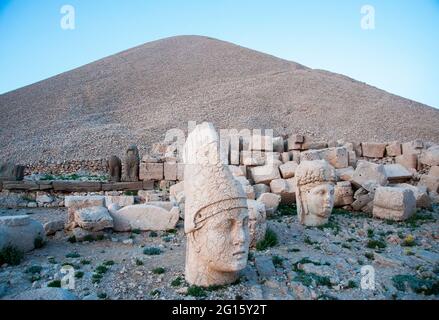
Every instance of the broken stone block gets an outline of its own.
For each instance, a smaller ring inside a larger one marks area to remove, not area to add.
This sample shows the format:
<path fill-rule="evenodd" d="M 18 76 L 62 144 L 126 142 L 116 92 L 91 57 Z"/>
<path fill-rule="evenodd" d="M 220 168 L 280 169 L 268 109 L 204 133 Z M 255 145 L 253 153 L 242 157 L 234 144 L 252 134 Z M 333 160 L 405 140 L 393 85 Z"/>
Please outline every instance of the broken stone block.
<path fill-rule="evenodd" d="M 285 180 L 287 179 L 276 179 L 271 181 L 270 186 L 271 192 L 280 196 L 281 198 L 281 204 L 292 205 L 290 204 L 294 203 L 296 198 L 295 191 L 294 181 L 288 181 L 293 179 L 291 179 Z"/>
<path fill-rule="evenodd" d="M 240 176 L 246 176 L 247 168 L 246 166 L 241 166 L 229 165 L 229 168 L 233 176 L 237 177 Z"/>
<path fill-rule="evenodd" d="M 183 163 L 177 163 L 177 181 L 184 181 L 184 168 L 185 164 Z"/>
<path fill-rule="evenodd" d="M 7 190 L 32 191 L 39 190 L 40 188 L 39 186 L 36 182 L 32 181 L 3 181 L 3 189 Z"/>
<path fill-rule="evenodd" d="M 313 150 L 324 149 L 328 148 L 328 144 L 326 142 L 312 141 L 307 141 L 301 145 L 303 151 L 304 150 Z"/>
<path fill-rule="evenodd" d="M 88 207 L 103 206 L 104 206 L 104 202 L 105 200 L 104 196 L 66 196 L 64 200 L 65 203 L 65 207 L 75 209 L 79 209 Z"/>
<path fill-rule="evenodd" d="M 424 145 L 422 141 L 418 139 L 410 142 L 403 143 L 402 146 L 402 154 L 404 155 L 413 154 L 417 154 L 417 155 L 421 154 L 422 150 L 424 147 Z"/>
<path fill-rule="evenodd" d="M 383 158 L 386 148 L 387 144 L 385 143 L 381 143 L 363 142 L 365 143 L 361 143 L 363 157 L 374 158 Z"/>
<path fill-rule="evenodd" d="M 387 176 L 383 165 L 380 165 L 366 161 L 361 160 L 357 162 L 357 167 L 354 172 L 353 178 L 352 179 L 352 183 L 358 187 L 362 187 L 369 191 L 371 191 L 376 185 L 383 186 L 387 185 Z"/>
<path fill-rule="evenodd" d="M 317 150 L 312 150 L 306 151 L 301 153 L 300 158 L 300 162 L 305 160 L 309 161 L 318 160 L 326 160 L 330 164 L 336 169 L 345 168 L 349 166 L 348 155 L 348 150 L 344 147 L 336 147 L 332 148 Z"/>
<path fill-rule="evenodd" d="M 167 162 L 165 162 L 164 165 L 164 179 L 168 181 L 176 181 L 177 179 L 177 163 Z"/>
<path fill-rule="evenodd" d="M 24 177 L 24 173 L 25 167 L 21 165 L 17 165 L 10 163 L 0 163 L 0 181 L 22 181 Z"/>
<path fill-rule="evenodd" d="M 402 165 L 406 168 L 410 170 L 417 170 L 418 162 L 418 155 L 413 153 L 409 154 L 406 153 L 395 157 L 395 162 Z"/>
<path fill-rule="evenodd" d="M 273 216 L 276 211 L 281 201 L 281 197 L 282 196 L 271 193 L 264 193 L 259 196 L 257 200 L 265 205 L 266 212 L 267 216 Z"/>
<path fill-rule="evenodd" d="M 358 158 L 363 156 L 362 152 L 361 143 L 355 143 L 354 141 L 353 146 L 353 147 L 357 157 Z"/>
<path fill-rule="evenodd" d="M 250 169 L 251 173 L 251 176 L 255 184 L 263 183 L 268 185 L 272 180 L 281 178 L 279 170 L 279 165 L 266 165 L 262 166 L 254 167 Z"/>
<path fill-rule="evenodd" d="M 156 163 L 142 162 L 140 165 L 140 169 L 139 176 L 140 180 L 146 181 L 151 180 L 163 180 L 164 178 L 164 164 L 162 163 Z"/>
<path fill-rule="evenodd" d="M 120 158 L 114 155 L 109 158 L 107 162 L 108 168 L 108 173 L 110 177 L 110 181 L 113 182 L 119 182 L 121 181 L 122 169 L 122 163 Z"/>
<path fill-rule="evenodd" d="M 341 207 L 352 204 L 354 200 L 353 197 L 353 191 L 351 183 L 348 181 L 344 181 L 342 182 L 338 182 L 335 187 L 334 199 L 334 207 Z"/>
<path fill-rule="evenodd" d="M 114 211 L 110 212 L 114 222 L 113 230 L 120 232 L 126 232 L 135 229 L 146 231 L 163 231 L 175 229 L 177 223 L 179 218 L 179 210 L 177 207 L 173 207 L 170 211 L 164 209 L 156 206 L 145 204 L 128 206 L 115 212 Z"/>
<path fill-rule="evenodd" d="M 279 166 L 279 168 L 282 178 L 287 179 L 294 177 L 295 171 L 296 170 L 298 165 L 297 163 L 293 161 L 289 161 Z"/>
<path fill-rule="evenodd" d="M 391 142 L 387 145 L 386 150 L 386 155 L 389 156 L 395 157 L 401 155 L 402 153 L 401 143 L 396 141 L 395 142 Z"/>
<path fill-rule="evenodd" d="M 354 172 L 354 168 L 352 167 L 348 167 L 346 168 L 336 169 L 335 172 L 336 172 L 336 176 L 338 180 L 347 181 L 351 181 L 353 177 Z"/>
<path fill-rule="evenodd" d="M 256 151 L 274 151 L 273 146 L 273 137 L 271 136 L 263 136 L 261 135 L 253 134 L 251 138 L 251 150 Z"/>
<path fill-rule="evenodd" d="M 127 149 L 125 158 L 123 164 L 123 173 L 122 180 L 126 182 L 134 182 L 139 180 L 139 164 L 140 162 L 139 153 L 138 149 L 136 145 L 132 145 Z"/>
<path fill-rule="evenodd" d="M 95 240 L 96 240 L 100 237 L 104 237 L 104 232 L 102 231 L 96 231 L 86 230 L 79 227 L 75 227 L 71 232 L 72 236 L 74 236 L 74 237 L 77 242 L 89 241 L 90 239 Z"/>
<path fill-rule="evenodd" d="M 435 145 L 426 150 L 425 150 L 420 154 L 419 158 L 419 162 L 425 165 L 430 166 L 439 166 L 439 145 Z"/>
<path fill-rule="evenodd" d="M 78 226 L 83 229 L 94 232 L 101 231 L 105 229 L 113 227 L 113 220 L 110 215 L 108 209 L 102 206 L 97 206 L 95 207 L 88 207 L 76 210 L 74 213 L 74 227 Z M 70 224 L 68 229 L 72 229 L 73 226 Z"/>
<path fill-rule="evenodd" d="M 54 200 L 55 199 L 51 196 L 45 193 L 43 193 L 37 192 L 36 199 L 36 203 L 37 201 L 38 206 L 43 206 L 43 205 L 52 203 Z"/>
<path fill-rule="evenodd" d="M 270 187 L 268 185 L 264 184 L 256 184 L 254 185 L 253 186 L 254 190 L 256 199 L 259 198 L 261 194 L 266 193 L 270 193 Z"/>
<path fill-rule="evenodd" d="M 289 152 L 284 152 L 282 153 L 281 154 L 281 159 L 282 163 L 286 163 L 290 161 L 291 161 L 291 157 Z"/>
<path fill-rule="evenodd" d="M 289 137 L 287 141 L 288 149 L 288 151 L 295 150 L 300 150 L 302 149 L 302 145 L 305 141 L 305 139 L 303 135 L 295 134 Z"/>
<path fill-rule="evenodd" d="M 406 183 L 401 183 L 403 184 L 396 184 L 391 186 L 393 187 L 397 187 L 404 188 L 412 190 L 416 200 L 416 207 L 418 208 L 431 209 L 432 205 L 431 200 L 428 194 L 427 189 L 425 186 L 414 186 L 410 184 Z"/>
<path fill-rule="evenodd" d="M 384 170 L 387 176 L 389 183 L 397 183 L 407 181 L 413 178 L 413 174 L 409 171 L 403 166 L 399 164 L 390 164 L 388 165 L 384 165 Z"/>
<path fill-rule="evenodd" d="M 102 186 L 102 191 L 131 191 L 140 190 L 144 188 L 144 182 L 140 181 L 136 181 L 138 182 L 117 182 L 103 183 Z"/>
<path fill-rule="evenodd" d="M 372 194 L 370 193 L 366 193 L 368 194 L 362 194 L 356 197 L 355 196 L 355 200 L 352 204 L 352 207 L 354 211 L 360 211 L 370 203 L 372 202 L 374 198 Z"/>
<path fill-rule="evenodd" d="M 241 151 L 241 157 L 240 161 L 241 165 L 252 166 L 261 166 L 265 164 L 265 155 L 263 152 L 259 151 Z"/>
<path fill-rule="evenodd" d="M 250 247 L 253 248 L 256 246 L 256 243 L 264 239 L 266 231 L 267 226 L 265 205 L 262 203 L 255 200 L 247 200 L 249 217 L 249 225 Z"/>
<path fill-rule="evenodd" d="M 416 200 L 412 190 L 403 188 L 387 187 L 379 187 L 376 191 L 373 203 L 373 216 L 377 218 L 398 221 L 402 221 L 407 219 L 413 215 L 416 211 Z"/>
<path fill-rule="evenodd" d="M 418 186 L 423 186 L 427 188 L 428 192 L 436 192 L 436 194 L 439 190 L 439 177 L 433 176 L 429 174 L 429 175 L 423 174 L 425 175 L 421 175 L 421 177 L 419 181 Z"/>
<path fill-rule="evenodd" d="M 432 166 L 429 171 L 429 175 L 435 177 L 439 177 L 439 166 Z"/>
<path fill-rule="evenodd" d="M 348 165 L 351 167 L 356 167 L 357 159 L 357 157 L 355 151 L 348 151 Z"/>
<path fill-rule="evenodd" d="M 43 225 L 45 232 L 45 233 L 47 236 L 52 235 L 59 231 L 62 231 L 64 228 L 65 222 L 63 219 L 59 219 L 57 220 L 49 221 Z"/>
<path fill-rule="evenodd" d="M 114 203 L 118 205 L 119 207 L 123 207 L 131 205 L 135 204 L 134 203 L 134 196 L 128 196 L 122 195 L 124 196 L 105 196 L 105 205 L 107 208 L 112 204 Z"/>
<path fill-rule="evenodd" d="M 30 218 L 26 215 L 18 215 L 16 216 L 4 216 L 0 217 L 0 250 L 9 246 L 13 247 L 21 251 L 26 252 L 33 250 L 35 247 L 35 240 L 39 238 L 41 242 L 45 240 L 45 233 L 42 223 Z"/>

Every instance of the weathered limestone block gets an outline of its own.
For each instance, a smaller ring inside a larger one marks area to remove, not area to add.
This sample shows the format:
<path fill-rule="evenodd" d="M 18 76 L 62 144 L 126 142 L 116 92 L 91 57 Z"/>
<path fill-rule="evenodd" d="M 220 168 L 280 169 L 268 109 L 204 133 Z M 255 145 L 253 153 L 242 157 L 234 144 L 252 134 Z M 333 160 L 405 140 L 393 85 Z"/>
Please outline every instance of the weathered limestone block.
<path fill-rule="evenodd" d="M 396 184 L 391 186 L 393 187 L 397 187 L 404 188 L 412 190 L 416 200 L 416 207 L 418 208 L 431 209 L 432 205 L 431 200 L 428 194 L 427 189 L 425 186 L 414 186 L 410 184 L 406 183 L 401 183 L 403 184 Z"/>
<path fill-rule="evenodd" d="M 145 205 L 149 205 L 159 207 L 164 209 L 168 211 L 170 211 L 175 207 L 177 207 L 170 201 L 153 201 L 145 203 Z"/>
<path fill-rule="evenodd" d="M 100 182 L 90 182 L 68 181 L 53 181 L 53 183 L 52 183 L 54 191 L 73 192 L 94 192 L 101 191 L 102 189 L 102 183 Z"/>
<path fill-rule="evenodd" d="M 290 153 L 288 152 L 284 152 L 282 153 L 281 154 L 281 159 L 282 163 L 286 163 L 292 160 L 291 157 Z"/>
<path fill-rule="evenodd" d="M 435 177 L 439 177 L 439 166 L 433 166 L 430 168 L 429 175 Z"/>
<path fill-rule="evenodd" d="M 113 229 L 118 232 L 127 232 L 136 229 L 144 231 L 161 231 L 170 230 L 175 228 L 179 218 L 179 209 L 174 206 L 171 210 L 167 210 L 161 207 L 155 205 L 151 205 L 147 203 L 147 204 L 136 205 L 128 206 L 116 211 L 111 210 L 110 214 L 113 219 L 114 224 Z"/>
<path fill-rule="evenodd" d="M 373 216 L 377 218 L 398 221 L 402 221 L 407 219 L 413 215 L 416 211 L 416 200 L 412 190 L 403 188 L 387 187 L 379 187 L 376 191 L 373 203 Z"/>
<path fill-rule="evenodd" d="M 177 199 L 179 193 L 184 193 L 184 181 L 181 182 L 177 183 L 171 186 L 169 190 L 170 196 L 170 200 L 172 201 Z"/>
<path fill-rule="evenodd" d="M 296 199 L 299 222 L 307 226 L 318 226 L 326 224 L 328 221 L 334 205 L 334 196 L 335 170 L 326 160 L 316 160 L 314 161 L 302 161 L 296 171 L 295 177 L 296 181 Z"/>
<path fill-rule="evenodd" d="M 346 181 L 352 181 L 353 176 L 355 171 L 353 167 L 346 167 L 348 168 L 337 169 L 335 170 L 336 174 L 337 180 Z"/>
<path fill-rule="evenodd" d="M 251 150 L 256 151 L 274 151 L 273 146 L 273 137 L 271 136 L 264 136 L 256 134 L 251 135 Z"/>
<path fill-rule="evenodd" d="M 403 143 L 402 146 L 402 152 L 403 156 L 405 153 L 406 155 L 411 154 L 417 154 L 417 155 L 421 154 L 422 150 L 423 148 L 424 150 L 424 145 L 423 141 L 418 139 L 410 142 Z"/>
<path fill-rule="evenodd" d="M 33 250 L 35 247 L 35 239 L 45 240 L 45 233 L 42 223 L 32 219 L 25 215 L 20 216 L 4 216 L 0 217 L 0 250 L 6 247 L 11 246 L 21 251 L 26 252 Z"/>
<path fill-rule="evenodd" d="M 266 213 L 267 216 L 271 216 L 274 215 L 281 201 L 281 196 L 273 193 L 265 193 L 260 195 L 257 199 L 257 200 L 265 205 Z"/>
<path fill-rule="evenodd" d="M 435 145 L 422 152 L 419 157 L 419 162 L 425 165 L 432 166 L 439 166 L 439 145 Z"/>
<path fill-rule="evenodd" d="M 266 165 L 262 166 L 254 167 L 250 169 L 251 173 L 251 176 L 255 184 L 263 183 L 268 185 L 272 180 L 281 178 L 279 170 L 279 165 Z"/>
<path fill-rule="evenodd" d="M 337 169 L 349 167 L 348 154 L 348 150 L 344 147 L 336 147 L 334 148 L 330 148 L 318 150 L 312 150 L 306 151 L 301 153 L 300 158 L 300 162 L 305 161 L 321 160 L 325 160 L 332 166 Z"/>
<path fill-rule="evenodd" d="M 110 181 L 113 182 L 119 182 L 121 181 L 122 167 L 122 163 L 119 157 L 115 156 L 113 156 L 108 159 L 108 172 L 110 177 Z"/>
<path fill-rule="evenodd" d="M 352 207 L 354 211 L 362 211 L 369 203 L 373 203 L 374 195 L 375 194 L 369 193 L 365 193 L 367 194 L 362 194 L 358 196 L 355 196 L 355 200 L 352 204 Z"/>
<path fill-rule="evenodd" d="M 348 181 L 344 181 L 342 182 L 338 182 L 335 187 L 335 194 L 334 207 L 341 207 L 352 204 L 354 200 L 353 197 L 353 191 L 351 183 Z"/>
<path fill-rule="evenodd" d="M 12 190 L 31 191 L 35 191 L 40 189 L 40 185 L 33 181 L 3 181 L 3 189 L 8 190 Z"/>
<path fill-rule="evenodd" d="M 185 167 L 184 163 L 177 163 L 177 181 L 184 181 L 184 165 Z"/>
<path fill-rule="evenodd" d="M 407 153 L 395 157 L 395 162 L 402 165 L 406 168 L 412 171 L 416 171 L 418 166 L 418 155 L 414 153 Z"/>
<path fill-rule="evenodd" d="M 235 282 L 239 277 L 239 272 L 245 268 L 247 264 L 249 246 L 248 203 L 241 184 L 234 179 L 228 167 L 219 162 L 218 149 L 219 138 L 212 124 L 208 123 L 199 124 L 189 135 L 184 148 L 185 178 L 184 188 L 186 197 L 184 227 L 187 236 L 185 274 L 186 281 L 190 284 L 205 287 L 213 285 L 223 285 Z"/>
<path fill-rule="evenodd" d="M 245 176 L 237 176 L 233 177 L 242 185 L 245 195 L 246 193 L 247 199 L 255 199 L 255 192 L 253 187 Z"/>
<path fill-rule="evenodd" d="M 105 205 L 107 208 L 112 204 L 114 203 L 121 207 L 123 207 L 133 205 L 135 200 L 133 196 L 119 195 L 121 196 L 105 196 Z"/>
<path fill-rule="evenodd" d="M 42 191 L 49 191 L 49 190 L 53 189 L 52 181 L 38 181 L 39 189 Z"/>
<path fill-rule="evenodd" d="M 351 167 L 356 167 L 357 159 L 357 157 L 355 151 L 348 151 L 348 165 Z"/>
<path fill-rule="evenodd" d="M 142 162 L 140 165 L 140 169 L 139 176 L 140 180 L 146 181 L 151 180 L 163 180 L 164 178 L 164 165 L 165 164 L 161 163 Z"/>
<path fill-rule="evenodd" d="M 103 183 L 102 186 L 102 191 L 135 191 L 144 189 L 144 185 L 142 181 L 138 181 L 136 182 L 123 182 Z"/>
<path fill-rule="evenodd" d="M 401 143 L 397 141 L 395 141 L 389 143 L 386 148 L 386 152 L 387 156 L 391 156 L 394 157 L 402 155 L 402 152 Z"/>
<path fill-rule="evenodd" d="M 388 179 L 389 183 L 397 183 L 407 181 L 413 178 L 413 174 L 409 171 L 403 166 L 399 164 L 390 164 L 388 165 L 384 165 L 384 170 Z"/>
<path fill-rule="evenodd" d="M 55 201 L 55 199 L 51 196 L 46 193 L 38 192 L 37 191 L 36 197 L 36 201 L 38 205 L 38 206 L 42 206 L 46 204 L 49 204 Z"/>
<path fill-rule="evenodd" d="M 0 181 L 19 181 L 23 180 L 25 167 L 21 165 L 17 165 L 10 163 L 0 163 Z"/>
<path fill-rule="evenodd" d="M 169 162 L 165 162 L 164 165 L 164 179 L 170 181 L 176 181 L 177 179 L 177 163 Z"/>
<path fill-rule="evenodd" d="M 302 145 L 305 141 L 305 137 L 303 135 L 295 134 L 293 135 L 291 135 L 288 139 L 288 143 L 287 141 L 289 151 L 294 150 L 302 150 Z"/>
<path fill-rule="evenodd" d="M 373 158 L 383 158 L 386 148 L 387 144 L 385 143 L 364 142 L 360 144 L 362 148 L 362 153 L 364 157 Z"/>
<path fill-rule="evenodd" d="M 328 144 L 326 142 L 318 141 L 308 141 L 308 140 L 303 143 L 302 146 L 302 150 L 313 150 L 324 149 L 328 148 Z"/>
<path fill-rule="evenodd" d="M 270 193 L 270 187 L 265 184 L 255 184 L 253 186 L 255 193 L 255 197 L 256 199 L 260 197 L 261 194 L 266 193 Z"/>
<path fill-rule="evenodd" d="M 47 236 L 52 235 L 59 231 L 61 231 L 63 230 L 65 225 L 65 221 L 63 219 L 59 219 L 57 220 L 49 221 L 43 225 L 45 232 L 45 233 Z"/>
<path fill-rule="evenodd" d="M 297 163 L 293 161 L 289 161 L 279 166 L 279 168 L 282 178 L 286 179 L 293 178 L 298 165 Z"/>
<path fill-rule="evenodd" d="M 103 196 L 66 196 L 64 200 L 65 207 L 75 209 L 79 209 L 89 207 L 104 206 L 105 197 Z"/>
<path fill-rule="evenodd" d="M 352 183 L 358 187 L 362 187 L 369 191 L 370 191 L 378 185 L 383 186 L 387 185 L 387 176 L 383 165 L 380 165 L 366 161 L 361 160 L 357 162 L 357 167 L 354 172 L 353 178 L 352 179 Z"/>
<path fill-rule="evenodd" d="M 247 170 L 246 166 L 240 166 L 230 165 L 229 168 L 232 173 L 232 175 L 236 177 L 241 176 L 245 177 L 246 175 Z"/>
<path fill-rule="evenodd" d="M 69 229 L 73 229 L 75 227 L 79 227 L 85 230 L 88 230 L 94 232 L 101 231 L 105 229 L 113 227 L 113 220 L 110 215 L 108 209 L 102 206 L 97 206 L 95 207 L 88 207 L 80 209 L 75 210 L 74 215 L 74 224 L 69 224 Z"/>
<path fill-rule="evenodd" d="M 255 151 L 241 151 L 241 156 L 240 161 L 241 165 L 252 166 L 260 166 L 265 164 L 265 155 L 263 152 L 259 151 L 253 152 Z"/>
<path fill-rule="evenodd" d="M 439 177 L 428 174 L 429 175 L 423 174 L 425 175 L 421 175 L 421 177 L 419 181 L 418 186 L 423 186 L 427 188 L 428 192 L 439 192 Z"/>
<path fill-rule="evenodd" d="M 294 184 L 293 179 L 276 179 L 271 181 L 270 186 L 271 192 L 280 196 L 281 198 L 281 202 L 279 203 L 283 204 L 290 205 L 295 202 L 296 195 L 295 194 L 295 188 Z"/>
<path fill-rule="evenodd" d="M 267 227 L 265 205 L 262 203 L 255 200 L 247 200 L 248 207 L 249 213 L 249 229 L 250 247 L 252 248 L 256 247 L 256 243 L 264 239 Z"/>

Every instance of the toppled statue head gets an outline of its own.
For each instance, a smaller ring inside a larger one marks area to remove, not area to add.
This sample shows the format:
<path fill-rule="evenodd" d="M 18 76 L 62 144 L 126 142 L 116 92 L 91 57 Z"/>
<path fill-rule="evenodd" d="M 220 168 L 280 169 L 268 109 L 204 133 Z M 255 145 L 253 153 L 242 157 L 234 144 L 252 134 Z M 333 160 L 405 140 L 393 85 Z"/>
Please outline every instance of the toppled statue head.
<path fill-rule="evenodd" d="M 296 197 L 299 222 L 307 226 L 318 226 L 326 224 L 328 221 L 334 205 L 335 173 L 335 169 L 324 160 L 316 160 L 314 161 L 302 161 L 298 167 L 295 174 L 296 180 Z"/>
<path fill-rule="evenodd" d="M 221 164 L 219 156 L 218 141 L 218 136 L 211 123 L 203 123 L 195 128 L 188 136 L 184 150 L 185 174 L 185 193 L 186 197 L 185 210 L 185 231 L 187 237 L 185 277 L 188 283 L 200 286 L 221 285 L 233 283 L 238 279 L 240 270 L 246 268 L 249 246 L 248 213 L 247 200 L 243 188 L 233 177 L 227 165 Z"/>

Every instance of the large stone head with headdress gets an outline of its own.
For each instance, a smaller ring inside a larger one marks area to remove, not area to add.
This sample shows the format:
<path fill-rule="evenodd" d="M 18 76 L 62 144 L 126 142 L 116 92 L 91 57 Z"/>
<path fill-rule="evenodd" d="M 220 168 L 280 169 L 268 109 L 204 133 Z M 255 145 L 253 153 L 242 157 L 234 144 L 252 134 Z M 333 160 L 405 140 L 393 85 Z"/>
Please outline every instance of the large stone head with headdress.
<path fill-rule="evenodd" d="M 296 197 L 299 222 L 308 226 L 319 226 L 327 223 L 334 205 L 334 196 L 335 170 L 326 160 L 316 160 L 314 161 L 302 161 L 298 167 L 295 174 L 296 182 Z"/>
<path fill-rule="evenodd" d="M 191 284 L 202 286 L 219 285 L 231 283 L 237 280 L 239 271 L 245 268 L 247 262 L 249 245 L 248 214 L 247 199 L 241 184 L 234 179 L 227 165 L 221 163 L 219 155 L 218 136 L 212 124 L 208 123 L 199 124 L 189 135 L 184 148 L 185 178 L 185 193 L 186 197 L 185 210 L 185 232 L 187 236 L 186 261 L 186 280 Z"/>

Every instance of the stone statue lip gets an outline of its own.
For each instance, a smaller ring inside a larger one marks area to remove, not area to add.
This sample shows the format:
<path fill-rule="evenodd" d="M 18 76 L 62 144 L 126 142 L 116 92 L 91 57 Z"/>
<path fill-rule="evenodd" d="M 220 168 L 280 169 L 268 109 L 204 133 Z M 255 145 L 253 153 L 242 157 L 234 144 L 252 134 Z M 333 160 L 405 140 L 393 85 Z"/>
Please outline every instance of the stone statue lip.
<path fill-rule="evenodd" d="M 237 255 L 237 256 L 241 255 L 245 255 L 247 252 L 246 250 L 242 249 L 242 250 L 235 252 L 232 254 L 233 256 Z"/>

